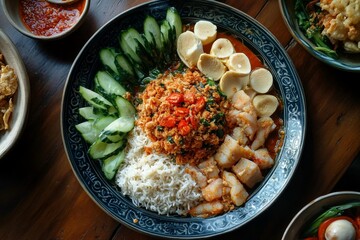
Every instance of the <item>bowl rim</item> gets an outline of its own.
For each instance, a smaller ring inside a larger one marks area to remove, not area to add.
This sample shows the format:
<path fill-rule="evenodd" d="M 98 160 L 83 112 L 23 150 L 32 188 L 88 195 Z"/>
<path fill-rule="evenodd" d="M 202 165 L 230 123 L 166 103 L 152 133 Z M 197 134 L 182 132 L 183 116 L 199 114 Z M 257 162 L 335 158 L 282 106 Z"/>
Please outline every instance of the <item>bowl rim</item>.
<path fill-rule="evenodd" d="M 78 20 L 73 26 L 58 34 L 50 36 L 46 36 L 36 35 L 29 31 L 26 26 L 22 23 L 23 28 L 18 25 L 14 20 L 8 9 L 7 0 L 1 0 L 1 6 L 2 4 L 3 11 L 7 19 L 14 28 L 18 31 L 26 36 L 34 39 L 43 40 L 56 40 L 61 39 L 69 35 L 75 31 L 84 21 L 88 13 L 90 8 L 91 0 L 84 0 L 85 2 L 84 9 Z"/>
<path fill-rule="evenodd" d="M 323 200 L 328 199 L 336 199 L 334 198 L 348 195 L 347 196 L 359 197 L 360 200 L 360 192 L 354 191 L 334 191 L 336 192 L 331 192 L 327 194 L 319 196 L 309 202 L 298 211 L 292 219 L 286 228 L 282 237 L 282 240 L 288 240 L 287 237 L 289 236 L 287 236 L 290 232 L 292 227 L 301 216 L 308 211 L 316 204 L 320 204 Z M 315 215 L 315 210 L 314 213 L 308 216 L 314 217 L 317 213 Z M 338 205 L 335 203 L 330 204 L 333 206 Z M 346 200 L 342 200 L 342 202 L 346 202 Z"/>
<path fill-rule="evenodd" d="M 292 1 L 284 0 L 278 0 L 278 4 L 280 8 L 281 14 L 286 26 L 293 37 L 304 49 L 314 57 L 322 62 L 331 66 L 337 69 L 349 72 L 360 72 L 360 62 L 358 66 L 349 65 L 341 61 L 336 60 L 314 49 L 314 45 L 311 41 L 307 39 L 299 28 L 298 23 L 291 18 L 289 10 L 287 6 Z M 360 53 L 356 53 L 359 57 L 360 57 Z"/>
<path fill-rule="evenodd" d="M 0 145 L 0 159 L 14 146 L 16 141 L 22 133 L 24 129 L 26 122 L 29 110 L 30 88 L 29 80 L 25 65 L 15 45 L 4 31 L 0 27 L 0 49 L 4 55 L 5 59 L 9 65 L 13 68 L 18 77 L 18 87 L 16 95 L 16 101 L 12 115 L 11 120 L 10 130 L 6 133 L 2 133 Z M 15 63 L 13 64 L 9 63 L 9 61 L 10 56 L 14 59 L 10 61 Z M 2 50 L 1 47 L 6 45 L 6 48 Z M 5 136 L 5 143 L 3 137 Z"/>

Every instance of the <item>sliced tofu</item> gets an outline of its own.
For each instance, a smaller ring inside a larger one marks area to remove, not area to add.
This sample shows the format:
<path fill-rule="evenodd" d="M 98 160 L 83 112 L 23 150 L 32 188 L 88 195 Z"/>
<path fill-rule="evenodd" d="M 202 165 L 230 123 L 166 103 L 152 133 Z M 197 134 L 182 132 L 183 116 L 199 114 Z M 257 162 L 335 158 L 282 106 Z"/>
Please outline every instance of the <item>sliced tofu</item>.
<path fill-rule="evenodd" d="M 220 171 L 214 158 L 215 157 L 210 157 L 208 160 L 204 161 L 199 164 L 198 163 L 198 167 L 202 173 L 206 176 L 208 180 L 210 179 L 217 178 L 219 177 L 219 173 Z"/>
<path fill-rule="evenodd" d="M 251 149 L 256 150 L 264 146 L 265 142 L 269 135 L 276 127 L 276 126 L 273 120 L 269 117 L 262 117 L 257 120 L 258 129 L 254 140 L 251 145 Z"/>
<path fill-rule="evenodd" d="M 192 166 L 188 166 L 185 168 L 185 172 L 190 175 L 195 182 L 201 187 L 205 187 L 207 184 L 207 179 L 205 175 L 196 167 Z"/>
<path fill-rule="evenodd" d="M 240 146 L 235 139 L 233 139 L 230 135 L 226 135 L 224 142 L 221 144 L 216 153 L 214 156 L 214 158 L 219 166 L 223 168 L 229 168 L 233 165 L 241 158 L 242 154 Z"/>
<path fill-rule="evenodd" d="M 243 127 L 245 133 L 250 140 L 253 140 L 258 129 L 257 118 L 256 114 L 251 113 L 247 112 L 241 112 L 237 115 L 238 119 L 239 125 Z"/>
<path fill-rule="evenodd" d="M 224 206 L 219 199 L 215 201 L 211 202 L 205 202 L 198 205 L 194 207 L 189 210 L 189 214 L 192 216 L 202 217 L 204 218 L 216 215 L 222 213 L 224 209 Z"/>
<path fill-rule="evenodd" d="M 237 91 L 232 97 L 232 103 L 233 105 L 236 109 L 241 111 L 246 107 L 251 104 L 251 100 L 250 97 L 246 94 L 244 90 L 239 90 L 241 91 Z"/>
<path fill-rule="evenodd" d="M 232 201 L 236 206 L 240 206 L 241 205 L 245 202 L 249 195 L 245 188 L 244 187 L 235 175 L 236 174 L 226 171 L 224 171 L 222 175 L 224 182 L 225 180 L 230 187 L 230 196 Z"/>
<path fill-rule="evenodd" d="M 274 164 L 274 161 L 270 155 L 267 149 L 265 148 L 260 148 L 253 153 L 255 153 L 253 158 L 251 158 L 259 167 L 262 170 L 271 168 Z"/>
<path fill-rule="evenodd" d="M 247 199 L 249 195 L 247 191 L 246 191 L 244 187 L 240 182 L 240 185 L 236 185 L 231 188 L 230 193 L 231 199 L 236 206 L 241 206 Z"/>
<path fill-rule="evenodd" d="M 223 181 L 221 178 L 217 178 L 210 182 L 207 186 L 202 189 L 202 195 L 205 200 L 209 202 L 219 199 L 222 197 L 223 189 Z"/>
<path fill-rule="evenodd" d="M 243 128 L 239 127 L 235 127 L 237 128 L 234 128 L 231 134 L 230 134 L 232 138 L 236 140 L 237 141 L 239 145 L 246 145 L 248 143 L 248 139 L 245 133 Z"/>
<path fill-rule="evenodd" d="M 236 175 L 240 181 L 250 188 L 251 188 L 257 183 L 263 180 L 263 177 L 260 169 L 258 165 L 252 161 L 245 158 L 242 158 L 237 164 L 232 167 L 232 170 Z"/>

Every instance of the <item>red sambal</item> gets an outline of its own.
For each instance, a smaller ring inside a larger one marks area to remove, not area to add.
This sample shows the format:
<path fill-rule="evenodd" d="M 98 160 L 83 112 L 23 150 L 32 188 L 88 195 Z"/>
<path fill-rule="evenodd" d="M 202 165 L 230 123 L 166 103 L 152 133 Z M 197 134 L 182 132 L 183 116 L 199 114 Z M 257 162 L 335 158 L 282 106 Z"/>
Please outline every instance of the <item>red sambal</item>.
<path fill-rule="evenodd" d="M 49 36 L 56 35 L 60 33 L 65 31 L 73 26 L 79 19 L 81 15 L 84 10 L 85 4 L 84 0 L 79 1 L 73 4 L 67 5 L 58 5 L 49 3 L 45 0 L 20 0 L 19 9 L 21 18 L 24 23 L 31 32 L 37 35 L 42 36 Z"/>

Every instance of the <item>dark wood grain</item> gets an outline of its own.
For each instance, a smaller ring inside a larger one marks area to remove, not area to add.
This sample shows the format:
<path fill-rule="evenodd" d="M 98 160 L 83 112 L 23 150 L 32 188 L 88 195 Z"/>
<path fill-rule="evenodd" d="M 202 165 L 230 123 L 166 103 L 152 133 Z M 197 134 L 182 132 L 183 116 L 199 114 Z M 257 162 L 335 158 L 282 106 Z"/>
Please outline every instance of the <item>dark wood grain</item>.
<path fill-rule="evenodd" d="M 5 18 L 4 14 L 0 13 L 0 26 L 8 35 L 17 47 L 28 71 L 31 86 L 30 109 L 26 127 L 20 139 L 12 150 L 1 160 L 0 179 L 0 239 L 98 239 L 147 240 L 156 238 L 131 230 L 117 222 L 109 216 L 86 194 L 73 173 L 63 147 L 60 129 L 61 98 L 67 75 L 76 56 L 86 41 L 105 23 L 122 12 L 146 1 L 115 1 L 93 0 L 86 20 L 76 33 L 60 41 L 50 42 L 43 42 L 31 39 L 17 32 Z M 306 142 L 301 162 L 291 182 L 276 202 L 255 220 L 241 228 L 225 235 L 220 239 L 280 239 L 289 221 L 302 206 L 318 196 L 330 192 L 360 150 L 360 97 L 357 86 L 360 74 L 342 72 L 319 62 L 294 41 L 285 26 L 276 0 L 252 1 L 225 0 L 221 1 L 243 11 L 256 19 L 271 31 L 287 51 L 295 66 L 301 79 L 306 96 L 308 120 Z"/>

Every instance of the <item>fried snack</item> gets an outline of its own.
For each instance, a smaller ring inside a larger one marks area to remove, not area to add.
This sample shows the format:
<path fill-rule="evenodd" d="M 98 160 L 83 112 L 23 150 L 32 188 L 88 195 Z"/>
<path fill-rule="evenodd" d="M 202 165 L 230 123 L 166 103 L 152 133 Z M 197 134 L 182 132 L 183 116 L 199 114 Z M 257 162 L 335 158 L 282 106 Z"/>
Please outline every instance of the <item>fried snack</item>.
<path fill-rule="evenodd" d="M 13 68 L 6 64 L 3 54 L 0 53 L 0 68 L 1 66 L 0 73 L 0 132 L 4 130 L 8 130 L 10 127 L 10 123 L 11 115 L 14 109 L 13 101 L 13 97 L 17 90 L 18 86 L 18 80 Z"/>
<path fill-rule="evenodd" d="M 343 1 L 341 0 L 320 0 L 320 5 L 323 10 L 327 11 L 328 14 L 324 15 L 323 22 L 324 27 L 323 34 L 329 37 L 332 43 L 343 42 L 344 49 L 349 52 L 360 53 L 360 13 L 359 9 L 360 5 L 360 1 L 356 0 Z"/>

